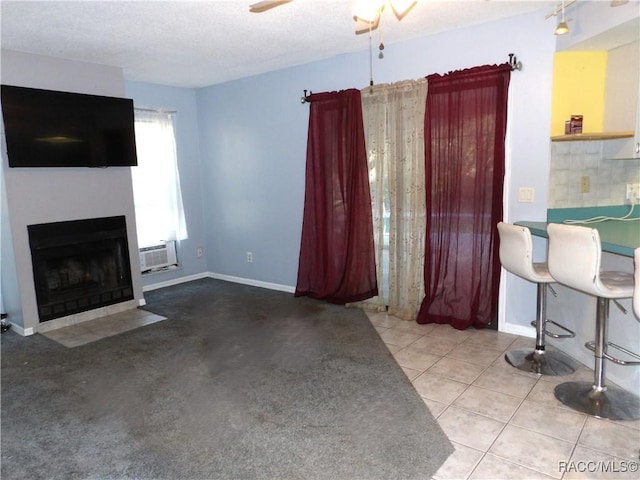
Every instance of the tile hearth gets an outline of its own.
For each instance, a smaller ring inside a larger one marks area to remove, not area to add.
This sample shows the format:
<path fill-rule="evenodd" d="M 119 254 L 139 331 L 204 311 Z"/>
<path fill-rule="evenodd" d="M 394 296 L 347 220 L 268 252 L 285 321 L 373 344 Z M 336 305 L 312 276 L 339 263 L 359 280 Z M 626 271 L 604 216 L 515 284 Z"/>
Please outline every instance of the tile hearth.
<path fill-rule="evenodd" d="M 166 319 L 167 318 L 141 309 L 132 309 L 65 327 L 47 332 L 41 333 L 46 337 L 69 348 L 80 346 L 108 337 L 112 336 Z"/>

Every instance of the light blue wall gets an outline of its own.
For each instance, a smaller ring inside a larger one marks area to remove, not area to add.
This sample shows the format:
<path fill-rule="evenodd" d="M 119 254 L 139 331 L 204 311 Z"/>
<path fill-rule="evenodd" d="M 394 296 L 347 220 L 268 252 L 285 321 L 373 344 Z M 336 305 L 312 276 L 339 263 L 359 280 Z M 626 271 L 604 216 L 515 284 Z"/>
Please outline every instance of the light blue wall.
<path fill-rule="evenodd" d="M 308 107 L 299 102 L 302 93 L 300 80 L 287 71 L 268 74 L 204 89 L 198 92 L 199 116 L 203 162 L 204 193 L 209 207 L 205 218 L 206 224 L 209 270 L 215 273 L 286 285 L 295 285 L 304 192 L 304 177 Z M 250 264 L 245 261 L 248 250 L 253 253 L 254 262 Z M 314 87 L 306 83 L 305 88 Z"/>
<path fill-rule="evenodd" d="M 188 232 L 188 239 L 181 241 L 178 247 L 180 269 L 147 275 L 142 278 L 144 286 L 170 281 L 178 278 L 201 274 L 207 272 L 206 255 L 198 259 L 196 252 L 198 247 L 205 247 L 204 234 L 203 200 L 201 184 L 201 171 L 196 96 L 194 89 L 172 87 L 129 81 L 125 84 L 127 97 L 134 99 L 134 106 L 138 108 L 156 108 L 176 111 L 176 144 L 180 175 L 180 180 Z"/>
<path fill-rule="evenodd" d="M 366 50 L 360 53 L 343 55 L 331 59 L 200 89 L 197 94 L 204 186 L 206 234 L 209 270 L 219 274 L 294 287 L 296 281 L 304 192 L 304 177 L 309 105 L 299 104 L 304 88 L 316 92 L 365 87 L 369 81 L 369 56 Z M 504 63 L 513 51 L 523 63 L 523 71 L 512 74 L 510 97 L 511 108 L 509 152 L 511 167 L 506 189 L 509 206 L 508 220 L 545 219 L 548 175 L 552 64 L 555 47 L 554 24 L 544 19 L 544 11 L 510 19 L 386 46 L 384 60 L 374 59 L 374 79 L 376 83 L 393 82 L 485 64 Z M 510 288 L 518 300 L 506 308 L 516 322 L 528 323 L 535 308 L 535 291 L 525 282 L 512 277 Z M 515 203 L 519 186 L 535 187 L 535 203 Z M 254 263 L 246 263 L 246 251 L 253 251 Z M 367 49 L 368 39 L 363 38 L 363 48 Z"/>
<path fill-rule="evenodd" d="M 16 323 L 19 325 L 24 325 L 20 292 L 11 231 L 9 213 L 4 174 L 4 169 L 0 167 L 0 313 L 6 313 L 10 318 L 9 323 Z M 2 137 L 0 140 L 0 148 L 6 152 L 6 141 L 4 137 L 4 127 L 3 122 L 0 118 L 0 125 L 2 125 Z"/>

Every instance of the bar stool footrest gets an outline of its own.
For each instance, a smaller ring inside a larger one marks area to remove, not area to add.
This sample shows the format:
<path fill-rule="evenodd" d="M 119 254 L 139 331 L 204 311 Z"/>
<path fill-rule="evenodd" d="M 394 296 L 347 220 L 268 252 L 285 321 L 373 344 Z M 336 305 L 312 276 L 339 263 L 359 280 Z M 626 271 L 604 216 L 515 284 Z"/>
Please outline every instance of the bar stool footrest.
<path fill-rule="evenodd" d="M 606 345 L 617 350 L 622 352 L 631 357 L 637 359 L 637 361 L 628 360 L 624 360 L 611 356 L 607 352 L 603 352 L 603 357 L 619 365 L 628 366 L 636 366 L 640 365 L 640 355 L 639 355 L 611 342 L 607 342 Z M 595 341 L 592 341 L 585 343 L 585 347 L 593 352 L 597 351 L 596 350 L 595 345 Z"/>
<path fill-rule="evenodd" d="M 575 337 L 575 332 L 556 322 L 552 320 L 548 319 L 545 322 L 545 326 L 544 331 L 545 335 L 554 338 L 571 338 Z M 564 334 L 560 333 L 555 333 L 551 332 L 546 329 L 546 323 L 551 323 L 562 330 L 568 333 Z M 537 323 L 535 320 L 531 322 L 531 326 L 536 327 Z"/>

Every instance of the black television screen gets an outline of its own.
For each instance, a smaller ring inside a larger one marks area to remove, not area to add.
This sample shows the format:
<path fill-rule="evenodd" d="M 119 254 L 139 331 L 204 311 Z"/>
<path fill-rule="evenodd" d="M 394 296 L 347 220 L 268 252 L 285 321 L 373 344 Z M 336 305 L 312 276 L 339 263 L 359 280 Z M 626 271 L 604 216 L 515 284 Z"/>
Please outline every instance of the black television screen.
<path fill-rule="evenodd" d="M 130 99 L 46 90 L 6 85 L 1 85 L 1 99 L 9 167 L 104 167 L 137 165 L 135 141 L 133 101 Z"/>

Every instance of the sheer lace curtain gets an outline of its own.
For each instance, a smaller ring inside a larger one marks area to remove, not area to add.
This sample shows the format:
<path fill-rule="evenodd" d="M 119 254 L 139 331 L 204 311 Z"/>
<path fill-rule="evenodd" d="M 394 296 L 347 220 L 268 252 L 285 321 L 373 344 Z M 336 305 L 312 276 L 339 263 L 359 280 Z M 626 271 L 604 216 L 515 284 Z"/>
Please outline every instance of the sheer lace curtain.
<path fill-rule="evenodd" d="M 135 129 L 138 166 L 131 169 L 132 173 L 138 242 L 140 247 L 155 245 L 162 241 L 182 240 L 187 238 L 187 231 L 182 200 L 177 160 L 174 123 L 176 113 L 157 110 L 149 110 L 135 109 Z"/>
<path fill-rule="evenodd" d="M 371 191 L 378 284 L 382 293 L 366 303 L 365 308 L 374 308 L 382 312 L 387 305 L 390 314 L 406 320 L 415 320 L 424 296 L 424 264 L 426 215 L 424 133 L 424 120 L 427 90 L 427 79 L 422 79 L 377 86 L 362 90 L 363 117 L 368 159 Z"/>

